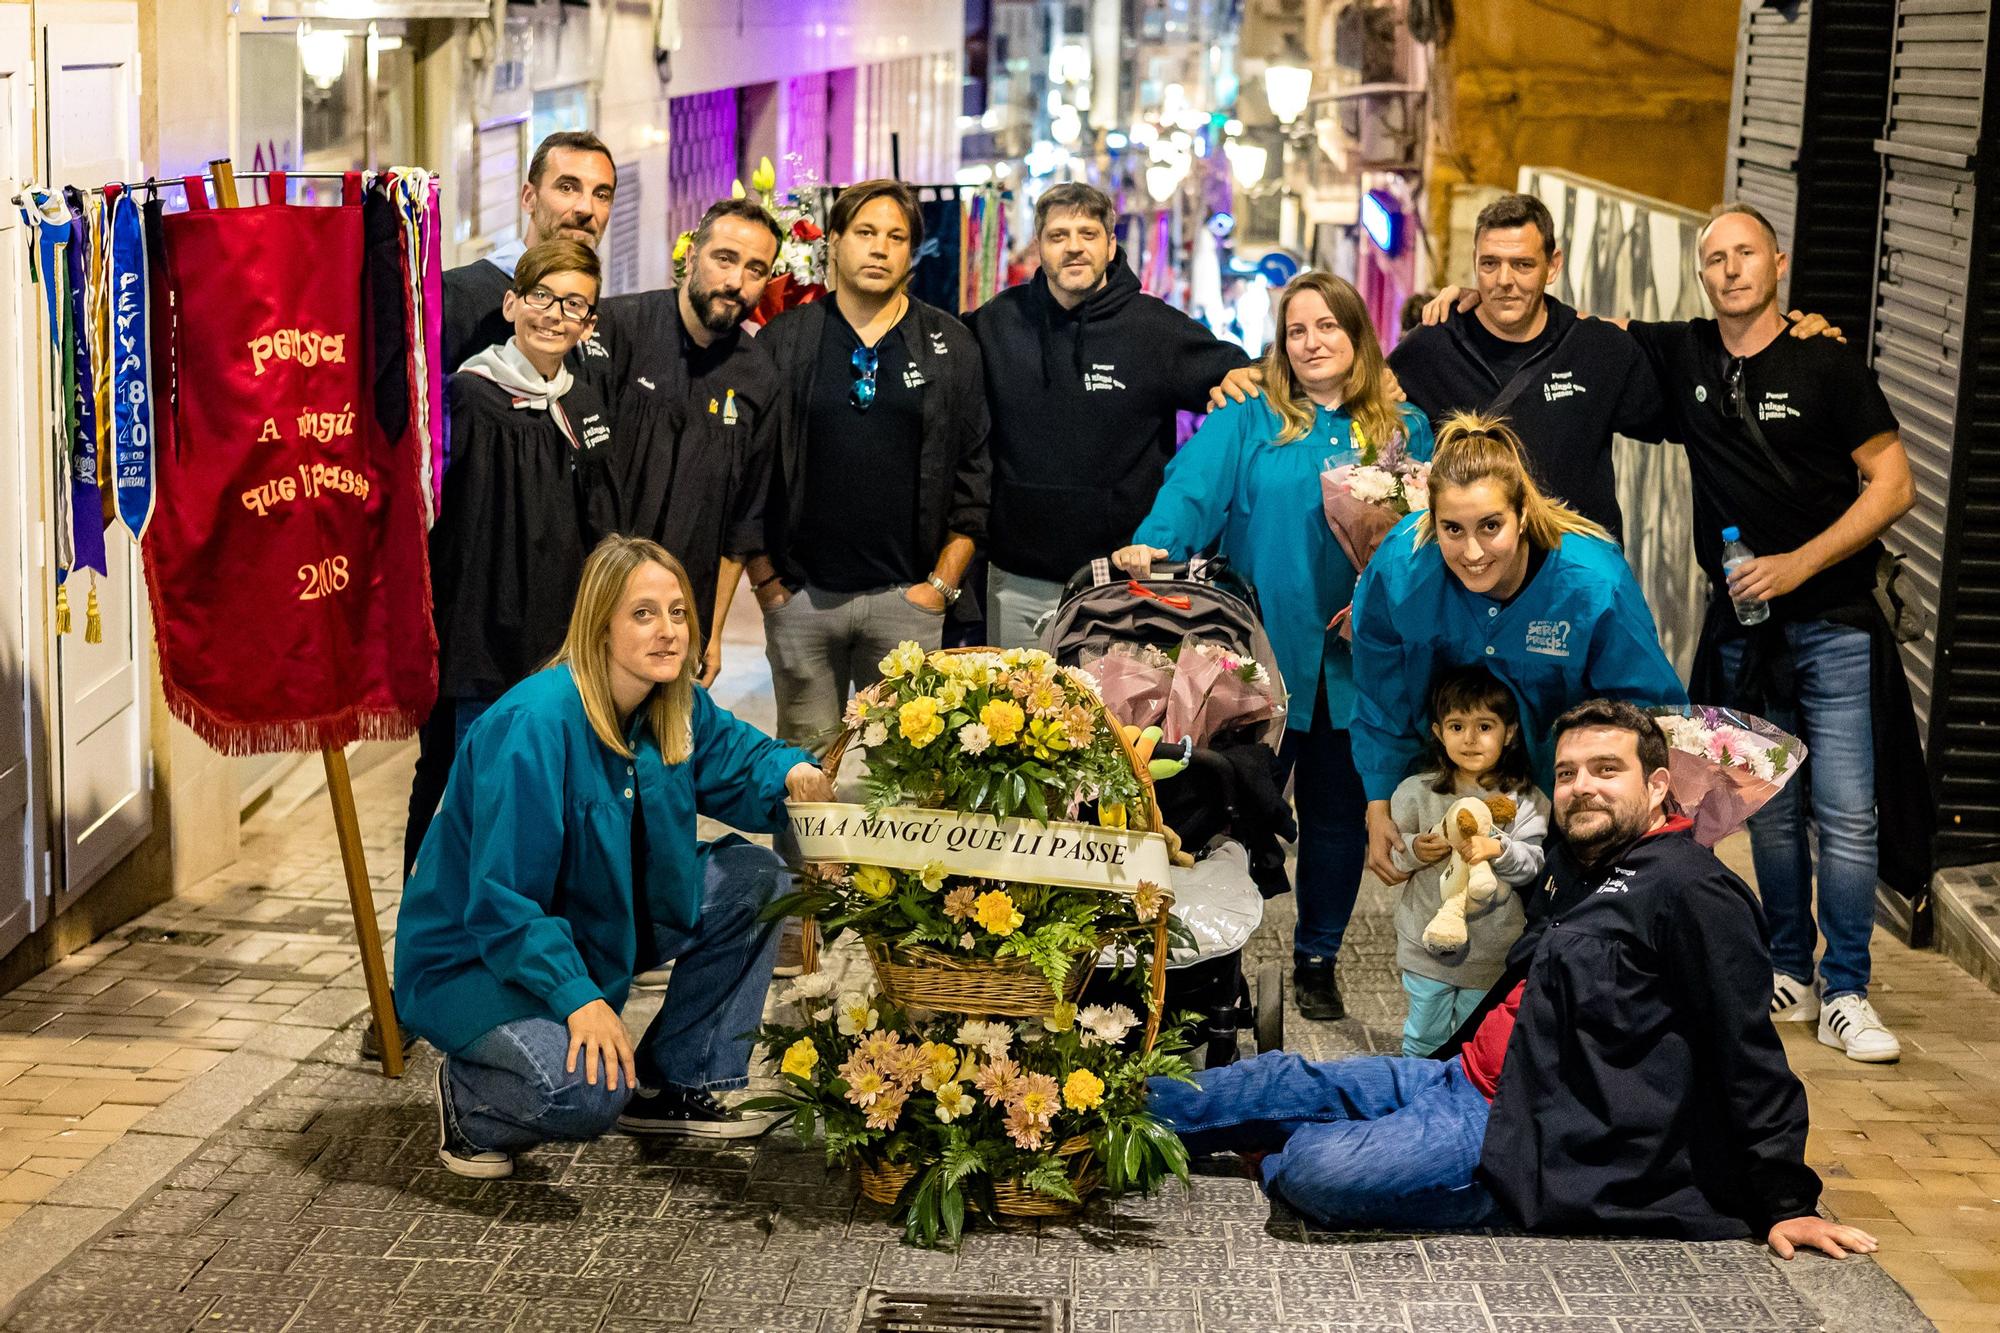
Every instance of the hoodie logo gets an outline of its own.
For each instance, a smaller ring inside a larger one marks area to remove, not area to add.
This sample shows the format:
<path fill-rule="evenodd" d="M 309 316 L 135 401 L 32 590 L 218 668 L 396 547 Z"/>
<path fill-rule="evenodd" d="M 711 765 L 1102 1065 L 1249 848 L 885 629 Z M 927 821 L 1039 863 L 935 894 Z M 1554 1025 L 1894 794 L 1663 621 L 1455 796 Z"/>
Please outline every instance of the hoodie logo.
<path fill-rule="evenodd" d="M 1788 402 L 1790 394 L 1779 392 L 1767 392 L 1757 406 L 1757 416 L 1759 421 L 1765 422 L 1799 417 L 1801 414 L 1797 408 Z"/>
<path fill-rule="evenodd" d="M 1554 402 L 1586 393 L 1586 387 L 1574 381 L 1573 372 L 1552 372 L 1542 386 L 1545 402 Z"/>
<path fill-rule="evenodd" d="M 1105 363 L 1092 363 L 1084 378 L 1083 388 L 1087 391 L 1096 391 L 1125 390 L 1127 385 L 1114 377 L 1115 364 Z"/>
<path fill-rule="evenodd" d="M 1630 892 L 1630 881 L 1634 873 L 1631 868 L 1621 867 L 1613 872 L 1611 876 L 1593 892 L 1597 894 L 1626 894 Z"/>
<path fill-rule="evenodd" d="M 595 449 L 607 443 L 611 437 L 611 428 L 603 420 L 601 414 L 594 413 L 580 419 L 582 447 L 586 450 Z"/>
<path fill-rule="evenodd" d="M 641 385 L 649 391 L 656 391 L 656 384 L 649 378 L 643 376 L 635 377 L 637 383 Z"/>
<path fill-rule="evenodd" d="M 1534 620 L 1526 627 L 1525 650 L 1530 653 L 1565 658 L 1570 656 L 1568 641 L 1572 631 L 1572 623 L 1566 620 Z"/>
<path fill-rule="evenodd" d="M 609 352 L 594 333 L 583 341 L 582 346 L 586 357 L 609 358 Z"/>
<path fill-rule="evenodd" d="M 907 365 L 904 369 L 902 379 L 906 389 L 920 389 L 928 382 L 914 362 Z"/>
<path fill-rule="evenodd" d="M 946 344 L 945 334 L 939 332 L 931 332 L 929 336 L 932 345 L 931 349 L 934 355 L 942 356 L 947 355 L 949 350 Z"/>

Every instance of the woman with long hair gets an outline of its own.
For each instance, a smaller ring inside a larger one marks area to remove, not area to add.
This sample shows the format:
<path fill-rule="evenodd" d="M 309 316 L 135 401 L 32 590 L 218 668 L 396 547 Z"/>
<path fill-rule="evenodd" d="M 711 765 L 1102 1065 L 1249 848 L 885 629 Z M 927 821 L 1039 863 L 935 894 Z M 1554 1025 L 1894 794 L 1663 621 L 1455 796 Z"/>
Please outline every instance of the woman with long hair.
<path fill-rule="evenodd" d="M 810 755 L 731 717 L 694 684 L 701 640 L 688 575 L 677 560 L 652 541 L 609 536 L 586 559 L 565 639 L 554 661 L 510 690 L 469 725 L 441 806 L 424 839 L 399 909 L 395 982 L 398 1016 L 446 1054 L 436 1078 L 441 1162 L 456 1174 L 489 1179 L 511 1174 L 513 1155 L 545 1140 L 590 1138 L 617 1123 L 628 1131 L 745 1138 L 772 1122 L 722 1105 L 714 1093 L 746 1084 L 750 1033 L 760 1020 L 777 942 L 776 926 L 758 918 L 785 878 L 777 855 L 734 834 L 705 845 L 695 839 L 698 814 L 756 833 L 777 830 L 788 799 L 831 800 L 833 789 Z M 620 1017 L 635 970 L 677 960 L 661 1011 L 635 1046 Z"/>
<path fill-rule="evenodd" d="M 1400 449 L 1421 460 L 1431 456 L 1431 432 L 1422 412 L 1389 398 L 1382 352 L 1365 305 L 1352 285 L 1328 273 L 1306 272 L 1286 286 L 1277 302 L 1278 337 L 1263 362 L 1263 396 L 1217 409 L 1168 466 L 1163 487 L 1132 541 L 1112 557 L 1119 567 L 1143 578 L 1155 559 L 1183 560 L 1214 547 L 1256 585 L 1277 663 L 1290 693 L 1286 733 L 1277 759 L 1279 784 L 1293 776 L 1299 827 L 1294 993 L 1308 1019 L 1344 1017 L 1334 964 L 1356 899 L 1364 852 L 1361 790 L 1347 737 L 1355 693 L 1354 666 L 1347 644 L 1327 627 L 1352 598 L 1356 574 L 1323 515 L 1320 474 L 1330 467 L 1362 460 L 1365 451 Z"/>
<path fill-rule="evenodd" d="M 1430 473 L 1429 506 L 1393 528 L 1359 581 L 1352 606 L 1358 695 L 1354 718 L 1354 756 L 1367 797 L 1367 867 L 1388 884 L 1407 877 L 1392 858 L 1406 849 L 1390 810 L 1390 797 L 1424 757 L 1427 695 L 1436 673 L 1456 665 L 1482 664 L 1514 693 L 1536 781 L 1544 791 L 1554 788 L 1550 725 L 1567 707 L 1597 696 L 1645 705 L 1687 703 L 1685 688 L 1661 649 L 1650 611 L 1620 549 L 1600 526 L 1542 493 L 1528 469 L 1519 437 L 1500 419 L 1461 413 L 1449 418 L 1438 436 Z"/>

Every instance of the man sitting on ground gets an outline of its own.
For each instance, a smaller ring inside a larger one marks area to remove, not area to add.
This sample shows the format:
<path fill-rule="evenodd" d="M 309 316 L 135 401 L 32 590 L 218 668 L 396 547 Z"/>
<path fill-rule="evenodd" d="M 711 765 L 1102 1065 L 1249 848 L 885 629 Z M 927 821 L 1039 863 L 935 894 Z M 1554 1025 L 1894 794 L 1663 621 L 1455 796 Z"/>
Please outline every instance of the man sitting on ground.
<path fill-rule="evenodd" d="M 1704 1240 L 1762 1235 L 1781 1258 L 1809 1246 L 1837 1257 L 1878 1248 L 1872 1235 L 1816 1216 L 1821 1181 L 1803 1160 L 1808 1120 L 1804 1090 L 1789 1068 L 1768 1012 L 1766 940 L 1755 894 L 1692 837 L 1690 821 L 1667 812 L 1667 745 L 1655 722 L 1631 704 L 1591 700 L 1556 721 L 1556 841 L 1545 885 L 1529 897 L 1530 921 L 1501 980 L 1440 1060 L 1377 1056 L 1314 1063 L 1282 1051 L 1202 1074 L 1196 1086 L 1155 1079 L 1152 1106 L 1197 1151 L 1238 1151 L 1256 1159 L 1265 1190 L 1321 1226 L 1423 1230 L 1517 1224 L 1536 1231 L 1645 1234 Z"/>

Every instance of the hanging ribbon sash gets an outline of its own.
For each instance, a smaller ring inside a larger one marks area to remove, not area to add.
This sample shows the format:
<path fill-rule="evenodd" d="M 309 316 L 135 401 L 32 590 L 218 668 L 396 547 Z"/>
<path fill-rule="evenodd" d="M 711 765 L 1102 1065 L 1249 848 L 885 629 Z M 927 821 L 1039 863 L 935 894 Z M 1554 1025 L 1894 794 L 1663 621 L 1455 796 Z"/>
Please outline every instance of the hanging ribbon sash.
<path fill-rule="evenodd" d="M 120 188 L 107 188 L 109 199 L 112 396 L 114 407 L 111 472 L 118 516 L 135 540 L 143 538 L 155 505 L 155 469 L 152 420 L 153 404 L 150 320 L 150 281 L 140 203 Z"/>
<path fill-rule="evenodd" d="M 108 574 L 104 534 L 102 495 L 98 481 L 98 433 L 95 381 L 90 348 L 88 299 L 91 234 L 80 191 L 66 186 L 64 193 L 70 212 L 70 236 L 66 251 L 69 320 L 64 331 L 62 354 L 67 360 L 66 377 L 73 407 L 69 465 L 71 521 L 74 546 L 74 568 L 81 567 Z"/>
<path fill-rule="evenodd" d="M 70 476 L 70 453 L 75 434 L 73 368 L 66 352 L 68 248 L 70 243 L 70 216 L 66 206 L 49 191 L 36 189 L 25 192 L 34 209 L 23 213 L 34 228 L 39 272 L 44 295 L 50 344 L 47 359 L 50 401 L 54 405 L 50 445 L 57 478 Z M 56 581 L 59 588 L 76 561 L 70 486 L 55 486 L 56 549 L 55 554 Z"/>

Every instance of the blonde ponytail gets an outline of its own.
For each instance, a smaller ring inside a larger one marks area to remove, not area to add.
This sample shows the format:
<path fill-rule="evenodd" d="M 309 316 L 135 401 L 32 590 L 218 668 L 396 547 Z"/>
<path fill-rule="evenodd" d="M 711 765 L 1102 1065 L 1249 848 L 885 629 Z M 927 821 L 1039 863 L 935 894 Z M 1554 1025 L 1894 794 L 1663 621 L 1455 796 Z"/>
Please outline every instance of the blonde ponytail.
<path fill-rule="evenodd" d="M 1491 481 L 1498 485 L 1519 517 L 1522 529 L 1534 546 L 1548 552 L 1559 547 L 1564 536 L 1573 534 L 1611 541 L 1605 528 L 1541 492 L 1526 463 L 1524 448 L 1517 435 L 1502 419 L 1463 412 L 1452 415 L 1438 433 L 1428 481 L 1432 508 L 1422 511 L 1415 539 L 1418 546 L 1435 539 L 1435 506 L 1441 491 Z"/>

